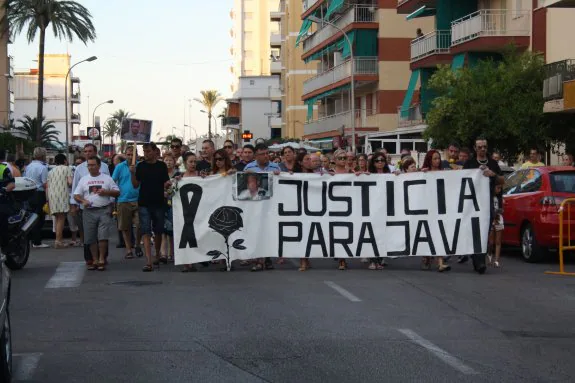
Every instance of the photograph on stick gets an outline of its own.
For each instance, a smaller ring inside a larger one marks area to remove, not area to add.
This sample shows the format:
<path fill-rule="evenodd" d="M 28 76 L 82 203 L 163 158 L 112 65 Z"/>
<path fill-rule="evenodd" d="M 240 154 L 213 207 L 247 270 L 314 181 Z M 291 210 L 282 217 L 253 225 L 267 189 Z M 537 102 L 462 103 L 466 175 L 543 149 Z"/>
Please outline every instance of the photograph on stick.
<path fill-rule="evenodd" d="M 150 142 L 152 129 L 152 121 L 146 120 L 126 118 L 122 120 L 121 139 L 126 141 L 130 141 L 140 143 L 145 143 Z"/>
<path fill-rule="evenodd" d="M 250 173 L 238 172 L 234 180 L 233 193 L 234 200 L 243 201 L 256 201 L 270 199 L 272 196 L 272 176 L 267 173 Z"/>

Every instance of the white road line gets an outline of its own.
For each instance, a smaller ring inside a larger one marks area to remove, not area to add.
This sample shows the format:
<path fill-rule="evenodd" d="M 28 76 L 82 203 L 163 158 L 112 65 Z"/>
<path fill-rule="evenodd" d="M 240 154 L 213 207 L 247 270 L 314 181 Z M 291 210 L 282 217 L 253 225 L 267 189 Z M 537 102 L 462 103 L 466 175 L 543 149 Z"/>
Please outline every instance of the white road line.
<path fill-rule="evenodd" d="M 47 283 L 45 287 L 46 289 L 57 288 L 69 288 L 78 287 L 81 283 L 83 279 L 86 269 L 85 262 L 61 262 L 54 274 L 51 278 Z"/>
<path fill-rule="evenodd" d="M 360 299 L 356 296 L 342 287 L 331 281 L 324 281 L 325 284 L 330 287 L 349 300 L 353 302 L 361 302 L 361 299 Z"/>
<path fill-rule="evenodd" d="M 14 381 L 21 381 L 32 380 L 35 371 L 38 365 L 40 359 L 43 353 L 25 353 L 23 354 L 13 354 L 14 371 L 13 375 Z"/>
<path fill-rule="evenodd" d="M 460 372 L 467 375 L 474 375 L 479 374 L 477 371 L 470 367 L 465 364 L 460 360 L 419 335 L 413 331 L 409 329 L 398 329 L 399 333 L 400 332 L 412 341 L 417 344 L 424 348 L 440 359 L 447 364 Z"/>

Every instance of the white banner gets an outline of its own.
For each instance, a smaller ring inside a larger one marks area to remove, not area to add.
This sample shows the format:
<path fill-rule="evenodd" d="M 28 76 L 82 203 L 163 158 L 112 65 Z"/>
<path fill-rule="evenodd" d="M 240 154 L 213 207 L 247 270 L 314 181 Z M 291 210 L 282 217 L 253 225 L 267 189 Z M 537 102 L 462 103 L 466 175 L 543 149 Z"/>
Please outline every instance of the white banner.
<path fill-rule="evenodd" d="M 220 176 L 184 178 L 180 181 L 173 199 L 175 258 L 175 264 L 188 264 L 225 258 L 229 266 L 233 260 L 266 257 L 309 258 L 347 258 L 468 255 L 486 253 L 490 214 L 489 180 L 478 169 L 394 175 L 356 175 L 283 174 L 279 175 L 261 174 L 257 177 L 243 173 L 232 176 Z"/>

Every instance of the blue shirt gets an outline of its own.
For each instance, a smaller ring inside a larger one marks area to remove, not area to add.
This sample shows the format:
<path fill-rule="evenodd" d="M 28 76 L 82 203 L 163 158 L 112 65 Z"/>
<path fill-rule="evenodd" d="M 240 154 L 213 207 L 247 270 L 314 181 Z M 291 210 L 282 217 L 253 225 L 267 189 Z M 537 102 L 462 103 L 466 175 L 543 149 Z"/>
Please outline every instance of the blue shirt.
<path fill-rule="evenodd" d="M 246 165 L 243 171 L 246 172 L 250 171 L 253 172 L 259 173 L 274 172 L 280 172 L 281 170 L 278 164 L 275 163 L 270 161 L 266 164 L 264 168 L 260 167 L 257 162 L 257 160 L 255 160 Z"/>
<path fill-rule="evenodd" d="M 38 191 L 45 191 L 44 186 L 47 182 L 48 172 L 48 168 L 45 163 L 37 160 L 33 160 L 26 168 L 24 176 L 30 178 L 36 183 Z"/>
<path fill-rule="evenodd" d="M 120 190 L 120 195 L 117 199 L 117 202 L 121 203 L 128 202 L 137 202 L 139 195 L 139 188 L 134 188 L 131 179 L 131 173 L 128 164 L 126 160 L 116 166 L 113 173 L 112 178 L 118 185 Z"/>

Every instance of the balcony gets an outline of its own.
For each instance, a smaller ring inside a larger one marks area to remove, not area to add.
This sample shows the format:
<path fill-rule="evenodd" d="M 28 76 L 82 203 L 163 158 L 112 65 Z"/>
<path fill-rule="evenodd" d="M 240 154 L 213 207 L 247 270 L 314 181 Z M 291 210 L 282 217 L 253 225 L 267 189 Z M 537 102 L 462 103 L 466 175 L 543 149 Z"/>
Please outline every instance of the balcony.
<path fill-rule="evenodd" d="M 270 46 L 273 47 L 281 47 L 282 39 L 282 37 L 280 33 L 271 33 L 270 36 Z"/>
<path fill-rule="evenodd" d="M 271 74 L 281 74 L 282 70 L 282 65 L 281 61 L 276 61 L 272 60 L 270 63 L 270 70 Z"/>
<path fill-rule="evenodd" d="M 498 52 L 503 50 L 510 42 L 520 48 L 528 48 L 530 43 L 531 19 L 531 10 L 503 10 L 483 9 L 452 22 L 451 33 L 451 39 L 452 45 L 451 54 L 459 53 L 471 51 L 488 52 Z"/>
<path fill-rule="evenodd" d="M 339 28 L 344 30 L 353 23 L 374 23 L 374 28 L 378 28 L 376 17 L 375 7 L 365 6 L 353 6 L 348 9 L 337 19 L 333 23 Z M 321 46 L 336 35 L 341 35 L 337 28 L 327 24 L 323 24 L 317 31 L 306 38 L 303 42 L 303 53 L 304 55 L 313 49 Z"/>
<path fill-rule="evenodd" d="M 347 128 L 351 128 L 352 120 L 352 111 L 350 110 L 345 111 L 330 115 L 321 117 L 316 120 L 308 122 L 304 125 L 304 135 L 306 136 L 314 134 L 323 133 L 337 130 L 341 131 Z M 365 127 L 365 121 L 368 115 L 372 115 L 373 114 L 371 110 L 364 110 L 356 109 L 355 114 L 355 123 L 356 129 Z"/>
<path fill-rule="evenodd" d="M 451 31 L 445 31 L 441 30 L 428 33 L 416 39 L 411 42 L 411 57 L 412 69 L 425 67 L 434 67 L 440 64 L 448 64 L 451 60 L 450 50 L 451 42 Z M 417 62 L 417 66 L 413 64 Z"/>
<path fill-rule="evenodd" d="M 398 127 L 411 127 L 419 125 L 425 124 L 425 120 L 424 120 L 421 108 L 421 104 L 417 103 L 410 106 L 408 110 L 407 116 L 402 116 L 401 109 L 399 105 L 397 114 L 398 118 Z"/>
<path fill-rule="evenodd" d="M 71 124 L 80 124 L 81 122 L 81 118 L 80 114 L 71 114 L 70 121 Z"/>
<path fill-rule="evenodd" d="M 9 78 L 14 78 L 14 68 L 13 64 L 14 60 L 12 56 L 8 56 L 7 58 L 8 66 L 8 72 L 6 77 Z"/>
<path fill-rule="evenodd" d="M 437 0 L 398 0 L 397 11 L 398 14 L 405 14 L 407 15 L 412 13 L 422 7 L 425 6 L 429 8 L 436 8 Z"/>
<path fill-rule="evenodd" d="M 77 93 L 72 93 L 70 99 L 71 103 L 75 103 L 77 104 L 81 102 L 80 99 L 80 94 L 79 92 Z"/>
<path fill-rule="evenodd" d="M 271 12 L 270 13 L 270 19 L 271 21 L 280 22 L 285 13 L 280 11 L 273 11 Z"/>
<path fill-rule="evenodd" d="M 547 64 L 545 67 L 546 76 L 545 77 L 543 87 L 543 97 L 545 101 L 550 101 L 564 98 L 563 85 L 565 82 L 575 80 L 575 58 Z"/>
<path fill-rule="evenodd" d="M 310 9 L 318 3 L 319 3 L 324 0 L 303 0 L 302 3 L 303 1 L 302 7 L 303 5 L 303 11 L 305 12 L 309 9 Z"/>
<path fill-rule="evenodd" d="M 539 7 L 561 8 L 575 8 L 575 0 L 539 0 Z"/>
<path fill-rule="evenodd" d="M 351 60 L 348 60 L 332 68 L 305 81 L 303 85 L 303 91 L 304 97 L 309 94 L 326 88 L 338 86 L 351 81 L 351 77 L 352 69 Z M 355 82 L 361 81 L 365 82 L 374 81 L 378 81 L 378 61 L 377 57 L 359 57 L 354 59 L 355 62 L 354 69 Z M 348 79 L 350 81 L 343 81 Z"/>

